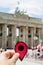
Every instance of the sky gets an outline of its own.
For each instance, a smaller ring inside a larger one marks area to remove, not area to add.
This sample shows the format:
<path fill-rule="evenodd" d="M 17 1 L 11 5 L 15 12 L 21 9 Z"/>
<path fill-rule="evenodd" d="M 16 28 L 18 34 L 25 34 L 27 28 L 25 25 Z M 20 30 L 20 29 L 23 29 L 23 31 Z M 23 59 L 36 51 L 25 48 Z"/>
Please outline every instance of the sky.
<path fill-rule="evenodd" d="M 32 17 L 40 18 L 43 19 L 43 0 L 0 0 L 0 12 L 13 13 L 14 13 L 17 6 L 18 6 L 21 11 L 23 10 L 26 11 L 26 14 Z"/>

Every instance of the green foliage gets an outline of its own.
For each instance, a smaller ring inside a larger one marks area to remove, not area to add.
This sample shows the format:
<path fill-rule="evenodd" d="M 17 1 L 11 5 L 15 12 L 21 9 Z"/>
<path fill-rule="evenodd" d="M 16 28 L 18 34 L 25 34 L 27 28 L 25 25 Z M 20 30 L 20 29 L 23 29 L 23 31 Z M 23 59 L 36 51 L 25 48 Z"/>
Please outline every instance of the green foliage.
<path fill-rule="evenodd" d="M 16 42 L 19 42 L 19 36 L 16 37 Z"/>

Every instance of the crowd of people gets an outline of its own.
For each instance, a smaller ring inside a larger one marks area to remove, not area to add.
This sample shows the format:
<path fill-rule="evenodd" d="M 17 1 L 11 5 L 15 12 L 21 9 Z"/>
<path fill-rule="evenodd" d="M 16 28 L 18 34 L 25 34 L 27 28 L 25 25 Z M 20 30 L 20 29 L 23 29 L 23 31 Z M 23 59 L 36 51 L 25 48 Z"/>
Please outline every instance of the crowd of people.
<path fill-rule="evenodd" d="M 32 46 L 32 48 L 27 50 L 27 52 L 25 56 L 25 58 L 30 58 L 28 57 L 34 58 L 38 58 L 43 59 L 43 46 L 42 48 L 39 44 L 35 50 Z M 7 50 L 0 48 L 0 53 L 4 52 L 5 51 Z"/>
<path fill-rule="evenodd" d="M 38 58 L 43 59 L 43 46 L 42 48 L 39 44 L 35 50 L 32 46 L 32 48 L 27 50 L 27 53 L 25 57 L 27 58 L 31 57 L 32 58 Z"/>

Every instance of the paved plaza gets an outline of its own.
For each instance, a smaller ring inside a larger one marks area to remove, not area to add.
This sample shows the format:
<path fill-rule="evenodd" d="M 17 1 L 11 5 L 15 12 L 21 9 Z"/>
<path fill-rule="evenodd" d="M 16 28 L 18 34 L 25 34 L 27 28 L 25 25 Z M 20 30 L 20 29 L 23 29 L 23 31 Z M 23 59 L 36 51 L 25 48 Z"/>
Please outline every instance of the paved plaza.
<path fill-rule="evenodd" d="M 31 59 L 33 58 L 29 59 L 31 58 L 24 58 L 23 61 L 20 61 L 19 58 L 16 64 L 17 65 L 43 65 L 43 60 L 35 59 Z"/>
<path fill-rule="evenodd" d="M 33 57 L 30 56 L 32 54 L 32 50 L 29 50 L 29 54 L 31 54 L 28 56 L 26 58 L 26 54 L 23 60 L 22 61 L 19 59 L 17 60 L 16 65 L 43 65 L 43 58 L 39 58 L 41 59 Z"/>
<path fill-rule="evenodd" d="M 37 58 L 28 56 L 26 57 L 25 55 L 25 59 L 24 57 L 23 61 L 19 61 L 21 60 L 19 58 L 16 64 L 17 65 L 43 65 L 43 58 L 39 58 L 41 59 Z M 31 54 L 31 50 L 29 50 L 30 56 Z"/>

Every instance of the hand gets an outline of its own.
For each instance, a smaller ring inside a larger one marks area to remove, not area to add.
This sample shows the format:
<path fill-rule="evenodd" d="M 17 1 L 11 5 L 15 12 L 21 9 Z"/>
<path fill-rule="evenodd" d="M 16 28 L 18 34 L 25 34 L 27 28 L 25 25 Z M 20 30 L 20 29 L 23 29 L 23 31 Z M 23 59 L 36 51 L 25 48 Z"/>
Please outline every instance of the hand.
<path fill-rule="evenodd" d="M 19 57 L 19 53 L 15 53 L 15 51 L 13 50 L 9 50 L 5 52 L 2 52 L 0 55 L 0 65 L 15 65 L 16 62 Z"/>

